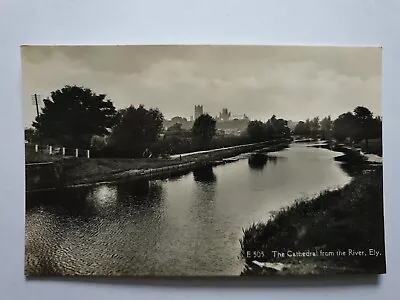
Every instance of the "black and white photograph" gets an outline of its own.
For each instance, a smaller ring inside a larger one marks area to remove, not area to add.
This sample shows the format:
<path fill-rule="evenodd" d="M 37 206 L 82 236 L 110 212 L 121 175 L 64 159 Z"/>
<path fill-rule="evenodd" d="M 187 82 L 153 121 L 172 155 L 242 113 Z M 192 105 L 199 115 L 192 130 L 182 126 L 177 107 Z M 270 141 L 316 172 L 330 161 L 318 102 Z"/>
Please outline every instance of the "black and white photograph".
<path fill-rule="evenodd" d="M 82 46 L 23 45 L 21 49 L 23 126 L 25 137 L 25 276 L 288 276 L 386 273 L 384 218 L 381 90 L 382 86 L 382 47 L 238 45 L 100 45 Z"/>

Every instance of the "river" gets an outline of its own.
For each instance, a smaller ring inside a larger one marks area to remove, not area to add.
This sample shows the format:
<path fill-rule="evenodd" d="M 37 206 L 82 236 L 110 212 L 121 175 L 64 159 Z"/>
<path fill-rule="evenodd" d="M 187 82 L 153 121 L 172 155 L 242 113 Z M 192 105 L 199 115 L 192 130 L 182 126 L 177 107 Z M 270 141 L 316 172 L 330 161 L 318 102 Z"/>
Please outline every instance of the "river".
<path fill-rule="evenodd" d="M 266 221 L 272 213 L 300 198 L 315 195 L 322 190 L 344 186 L 351 179 L 333 159 L 338 153 L 320 148 L 313 148 L 306 144 L 292 144 L 288 149 L 270 154 L 277 158 L 256 166 L 250 166 L 246 155 L 242 155 L 238 161 L 196 171 L 170 179 L 134 182 L 128 181 L 27 194 L 26 231 L 26 262 L 28 274 L 138 275 L 239 275 L 243 268 L 243 262 L 239 258 L 242 229 L 254 222 Z"/>

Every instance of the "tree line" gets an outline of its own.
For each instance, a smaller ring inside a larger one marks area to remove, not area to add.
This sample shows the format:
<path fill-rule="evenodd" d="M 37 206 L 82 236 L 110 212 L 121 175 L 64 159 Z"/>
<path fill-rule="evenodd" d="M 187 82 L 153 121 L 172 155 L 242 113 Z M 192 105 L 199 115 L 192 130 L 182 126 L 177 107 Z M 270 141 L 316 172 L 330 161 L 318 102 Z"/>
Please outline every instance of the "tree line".
<path fill-rule="evenodd" d="M 281 118 L 277 118 L 274 114 L 268 121 L 264 123 L 264 122 L 257 120 L 249 122 L 247 129 L 247 134 L 251 142 L 259 142 L 271 140 L 275 139 L 286 138 L 290 137 L 291 133 L 290 129 L 289 129 L 287 120 Z"/>
<path fill-rule="evenodd" d="M 367 108 L 362 106 L 358 106 L 352 111 L 343 113 L 334 120 L 333 121 L 329 115 L 321 120 L 317 117 L 303 121 L 300 121 L 296 126 L 293 133 L 300 136 L 315 138 L 321 138 L 327 140 L 334 139 L 339 142 L 347 141 L 357 143 L 365 140 L 366 147 L 368 147 L 370 139 L 382 139 L 382 120 L 380 116 L 374 116 L 372 112 Z"/>
<path fill-rule="evenodd" d="M 163 127 L 164 115 L 156 108 L 145 109 L 144 105 L 132 106 L 118 110 L 114 106 L 111 100 L 107 98 L 105 94 L 97 94 L 88 88 L 67 85 L 61 89 L 51 92 L 50 97 L 44 100 L 44 106 L 40 114 L 31 125 L 34 127 L 25 131 L 25 137 L 28 141 L 53 145 L 61 145 L 65 147 L 92 149 L 93 156 L 114 157 L 146 157 L 165 156 L 171 154 L 231 146 L 266 140 L 291 134 L 286 121 L 275 116 L 266 122 L 256 121 L 249 122 L 247 130 L 242 136 L 216 137 L 216 120 L 208 114 L 203 114 L 196 119 L 191 130 L 184 130 L 179 123 L 172 126 L 165 131 Z"/>
<path fill-rule="evenodd" d="M 111 100 L 107 98 L 105 94 L 97 94 L 88 88 L 67 85 L 61 89 L 51 92 L 50 97 L 44 100 L 44 105 L 39 116 L 33 121 L 32 128 L 25 130 L 25 139 L 31 142 L 77 148 L 92 149 L 93 156 L 114 157 L 151 157 L 224 147 L 290 137 L 293 134 L 301 136 L 328 139 L 334 139 L 341 141 L 348 139 L 356 141 L 365 140 L 367 144 L 370 138 L 382 137 L 381 117 L 375 117 L 366 107 L 356 107 L 353 112 L 346 112 L 333 121 L 329 115 L 321 120 L 317 117 L 298 122 L 293 132 L 289 129 L 287 121 L 274 115 L 265 122 L 254 120 L 248 123 L 247 130 L 239 136 L 222 136 L 217 134 L 216 125 L 216 120 L 206 113 L 196 119 L 191 130 L 186 130 L 178 123 L 165 130 L 163 126 L 164 116 L 157 108 L 146 108 L 142 105 L 129 107 L 117 110 Z"/>

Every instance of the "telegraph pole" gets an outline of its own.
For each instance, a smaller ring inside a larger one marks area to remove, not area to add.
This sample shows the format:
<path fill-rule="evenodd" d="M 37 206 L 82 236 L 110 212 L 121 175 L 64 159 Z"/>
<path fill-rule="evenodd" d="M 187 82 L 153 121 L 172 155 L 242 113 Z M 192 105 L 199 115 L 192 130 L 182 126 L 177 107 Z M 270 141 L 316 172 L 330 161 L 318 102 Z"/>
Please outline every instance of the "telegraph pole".
<path fill-rule="evenodd" d="M 35 92 L 34 96 L 36 108 L 37 113 L 37 117 L 39 117 L 39 107 L 37 94 Z"/>
<path fill-rule="evenodd" d="M 39 108 L 40 95 L 36 94 L 31 95 L 32 100 L 32 104 L 36 106 L 37 120 L 38 120 L 40 115 Z M 42 143 L 41 138 L 39 138 L 37 147 L 35 147 L 35 151 L 37 152 L 39 151 L 39 147 L 42 148 Z"/>

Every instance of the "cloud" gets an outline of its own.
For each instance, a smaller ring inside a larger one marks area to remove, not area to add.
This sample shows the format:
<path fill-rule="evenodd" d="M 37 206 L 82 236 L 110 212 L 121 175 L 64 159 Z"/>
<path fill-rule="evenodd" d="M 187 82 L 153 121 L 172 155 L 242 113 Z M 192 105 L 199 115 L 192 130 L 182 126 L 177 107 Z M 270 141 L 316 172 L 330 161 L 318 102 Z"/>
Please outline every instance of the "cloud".
<path fill-rule="evenodd" d="M 114 102 L 118 108 L 134 105 L 143 104 L 149 107 L 157 107 L 169 118 L 178 115 L 188 117 L 193 114 L 194 104 L 204 104 L 205 110 L 215 116 L 225 106 L 235 114 L 246 114 L 254 118 L 265 119 L 274 114 L 290 119 L 297 120 L 318 115 L 323 116 L 330 114 L 334 117 L 359 105 L 366 105 L 376 114 L 381 114 L 380 101 L 381 86 L 380 65 L 380 52 L 375 50 L 347 48 L 343 49 L 308 48 L 285 48 L 281 52 L 263 47 L 248 48 L 244 47 L 233 48 L 195 47 L 189 49 L 184 47 L 162 49 L 151 47 L 130 48 L 126 47 L 87 48 L 79 51 L 73 47 L 59 51 L 56 47 L 38 53 L 37 49 L 23 53 L 24 101 L 27 126 L 34 118 L 34 108 L 30 102 L 29 94 L 40 93 L 44 95 L 67 84 L 75 84 L 88 87 L 99 93 L 106 93 Z"/>

